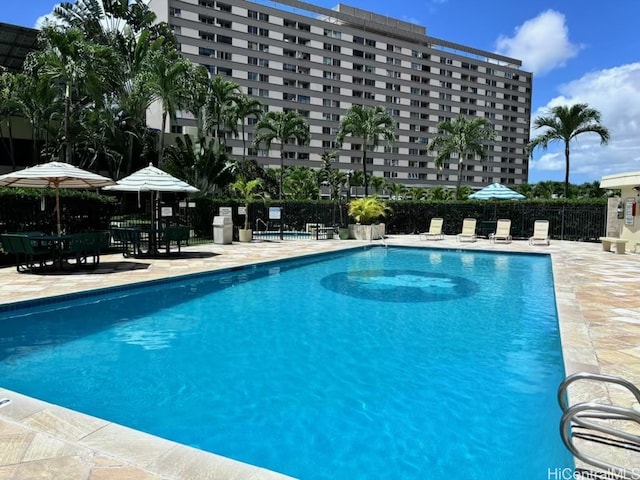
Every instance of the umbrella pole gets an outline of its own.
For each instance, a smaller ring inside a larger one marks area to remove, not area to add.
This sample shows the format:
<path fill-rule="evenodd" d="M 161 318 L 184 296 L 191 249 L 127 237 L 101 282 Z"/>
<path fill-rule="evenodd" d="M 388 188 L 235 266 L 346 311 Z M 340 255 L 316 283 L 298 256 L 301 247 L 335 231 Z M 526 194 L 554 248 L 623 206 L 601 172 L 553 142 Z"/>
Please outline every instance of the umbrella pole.
<path fill-rule="evenodd" d="M 61 236 L 61 215 L 60 210 L 59 191 L 59 187 L 56 183 L 55 189 L 56 187 L 56 207 L 57 229 L 57 234 Z"/>

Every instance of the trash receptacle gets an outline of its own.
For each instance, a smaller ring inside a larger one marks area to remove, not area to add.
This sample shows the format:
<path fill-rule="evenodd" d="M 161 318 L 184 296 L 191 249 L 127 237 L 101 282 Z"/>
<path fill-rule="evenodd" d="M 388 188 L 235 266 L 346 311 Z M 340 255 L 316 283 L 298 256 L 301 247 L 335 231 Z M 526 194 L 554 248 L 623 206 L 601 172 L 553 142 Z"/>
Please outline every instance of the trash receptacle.
<path fill-rule="evenodd" d="M 228 217 L 224 216 L 215 216 L 213 220 L 213 232 L 214 244 L 231 244 L 233 236 L 233 226 L 232 219 Z"/>

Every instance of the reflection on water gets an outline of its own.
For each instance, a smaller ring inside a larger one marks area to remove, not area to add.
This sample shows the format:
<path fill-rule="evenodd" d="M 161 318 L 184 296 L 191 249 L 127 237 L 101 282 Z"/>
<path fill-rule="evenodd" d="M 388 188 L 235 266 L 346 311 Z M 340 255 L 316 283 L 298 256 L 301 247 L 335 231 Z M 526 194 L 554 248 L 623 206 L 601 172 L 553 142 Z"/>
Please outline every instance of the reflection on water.
<path fill-rule="evenodd" d="M 156 324 L 150 325 L 149 322 L 136 322 L 117 326 L 113 328 L 113 339 L 118 342 L 141 346 L 145 350 L 157 350 L 171 347 L 171 341 L 175 339 L 177 335 L 174 329 L 163 328 Z"/>

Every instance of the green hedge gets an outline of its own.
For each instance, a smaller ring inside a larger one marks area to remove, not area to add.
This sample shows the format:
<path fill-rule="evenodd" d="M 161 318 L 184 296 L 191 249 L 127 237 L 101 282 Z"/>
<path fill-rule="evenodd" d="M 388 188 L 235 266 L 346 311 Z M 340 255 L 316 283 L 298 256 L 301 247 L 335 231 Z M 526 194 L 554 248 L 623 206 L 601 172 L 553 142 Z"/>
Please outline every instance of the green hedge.
<path fill-rule="evenodd" d="M 0 188 L 0 233 L 26 231 L 32 231 L 55 232 L 57 223 L 55 209 L 55 191 L 51 189 Z M 84 191 L 64 189 L 60 191 L 61 223 L 65 231 L 69 233 L 91 230 L 103 230 L 108 228 L 111 216 L 117 211 L 117 200 L 112 197 Z"/>

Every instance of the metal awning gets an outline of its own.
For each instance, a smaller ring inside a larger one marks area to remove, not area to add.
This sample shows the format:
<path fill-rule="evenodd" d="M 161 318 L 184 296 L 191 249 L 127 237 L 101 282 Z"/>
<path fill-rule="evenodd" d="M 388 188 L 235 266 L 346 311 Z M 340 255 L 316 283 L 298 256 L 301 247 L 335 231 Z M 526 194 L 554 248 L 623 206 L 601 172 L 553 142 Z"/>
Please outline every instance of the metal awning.
<path fill-rule="evenodd" d="M 17 72 L 21 71 L 25 59 L 28 54 L 37 48 L 37 39 L 40 31 L 38 30 L 0 22 L 0 67 L 4 67 L 8 72 Z"/>

